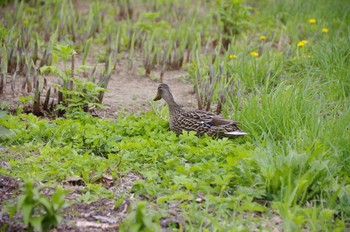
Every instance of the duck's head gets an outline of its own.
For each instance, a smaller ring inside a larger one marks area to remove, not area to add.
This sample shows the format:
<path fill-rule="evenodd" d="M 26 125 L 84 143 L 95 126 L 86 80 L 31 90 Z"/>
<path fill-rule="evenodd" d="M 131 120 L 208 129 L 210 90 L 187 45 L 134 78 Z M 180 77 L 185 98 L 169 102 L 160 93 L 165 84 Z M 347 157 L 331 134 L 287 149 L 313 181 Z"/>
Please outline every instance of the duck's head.
<path fill-rule="evenodd" d="M 172 97 L 169 86 L 166 84 L 163 83 L 158 86 L 157 96 L 156 94 L 156 96 L 153 100 L 155 101 L 159 100 L 163 98 L 164 100 L 171 99 L 172 99 Z"/>

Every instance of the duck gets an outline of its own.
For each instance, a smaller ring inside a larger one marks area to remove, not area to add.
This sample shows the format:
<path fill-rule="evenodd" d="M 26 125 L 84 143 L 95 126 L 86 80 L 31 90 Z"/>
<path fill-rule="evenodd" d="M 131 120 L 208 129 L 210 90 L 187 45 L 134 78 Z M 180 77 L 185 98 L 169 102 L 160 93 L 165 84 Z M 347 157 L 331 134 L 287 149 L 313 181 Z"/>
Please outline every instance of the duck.
<path fill-rule="evenodd" d="M 237 127 L 240 122 L 227 119 L 208 111 L 198 110 L 188 111 L 184 110 L 181 106 L 176 103 L 174 99 L 170 89 L 168 85 L 163 83 L 158 86 L 156 97 L 152 100 L 157 101 L 163 99 L 167 103 L 169 110 L 170 117 L 169 122 L 170 129 L 178 135 L 182 134 L 183 131 L 195 131 L 197 136 L 202 136 L 206 134 L 211 137 L 224 138 L 222 137 L 234 138 L 248 134 Z"/>

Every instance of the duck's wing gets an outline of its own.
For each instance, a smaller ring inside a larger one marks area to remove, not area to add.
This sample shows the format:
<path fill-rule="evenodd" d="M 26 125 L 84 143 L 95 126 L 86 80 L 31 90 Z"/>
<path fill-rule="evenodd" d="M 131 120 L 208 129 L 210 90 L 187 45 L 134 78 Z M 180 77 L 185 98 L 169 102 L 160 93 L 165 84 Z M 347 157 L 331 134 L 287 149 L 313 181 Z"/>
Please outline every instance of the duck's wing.
<path fill-rule="evenodd" d="M 182 129 L 189 130 L 193 130 L 197 131 L 197 133 L 201 135 L 205 133 L 211 136 L 227 137 L 231 137 L 248 134 L 239 129 L 237 125 L 239 122 L 234 121 L 226 119 L 222 117 L 211 112 L 204 111 L 200 110 L 191 111 L 182 113 L 177 116 L 177 120 L 181 122 Z"/>
<path fill-rule="evenodd" d="M 241 122 L 230 120 L 224 118 L 211 112 L 199 110 L 197 110 L 190 112 L 195 116 L 192 116 L 196 118 L 199 120 L 209 124 L 213 126 L 225 126 L 235 124 L 241 124 Z"/>
<path fill-rule="evenodd" d="M 187 116 L 194 119 L 201 121 L 206 121 L 204 122 L 211 121 L 212 117 L 217 116 L 214 113 L 200 110 L 196 110 L 192 111 L 186 112 Z"/>

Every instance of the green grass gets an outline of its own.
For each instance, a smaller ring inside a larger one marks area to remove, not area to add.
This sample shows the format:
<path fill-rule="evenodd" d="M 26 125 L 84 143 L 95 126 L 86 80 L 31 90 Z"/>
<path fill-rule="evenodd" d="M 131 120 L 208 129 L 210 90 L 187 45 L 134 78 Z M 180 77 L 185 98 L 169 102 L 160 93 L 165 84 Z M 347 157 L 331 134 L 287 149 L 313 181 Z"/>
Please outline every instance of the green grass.
<path fill-rule="evenodd" d="M 135 194 L 134 207 L 125 221 L 122 228 L 159 230 L 159 222 L 162 217 L 170 217 L 171 205 L 176 204 L 176 210 L 183 220 L 184 228 L 189 231 L 249 231 L 256 228 L 272 230 L 273 224 L 266 223 L 276 215 L 282 218 L 284 231 L 344 231 L 350 227 L 350 153 L 350 95 L 350 28 L 350 7 L 346 0 L 328 1 L 278 1 L 270 0 L 258 1 L 248 0 L 242 2 L 250 14 L 240 18 L 240 24 L 229 25 L 242 31 L 234 36 L 227 51 L 210 47 L 210 41 L 219 39 L 224 36 L 222 29 L 224 21 L 217 18 L 220 12 L 209 3 L 200 1 L 201 8 L 192 15 L 184 13 L 179 6 L 190 7 L 189 1 L 176 1 L 175 11 L 169 14 L 171 1 L 154 2 L 153 8 L 159 13 L 142 13 L 140 17 L 122 20 L 115 28 L 113 18 L 107 3 L 90 6 L 95 10 L 86 18 L 74 12 L 79 19 L 88 21 L 84 30 L 91 32 L 92 47 L 107 44 L 104 48 L 107 52 L 110 47 L 129 53 L 129 63 L 141 52 L 146 52 L 144 59 L 156 56 L 160 65 L 169 57 L 164 51 L 177 55 L 185 50 L 191 52 L 189 63 L 183 65 L 194 84 L 208 83 L 214 75 L 212 102 L 218 101 L 221 90 L 225 90 L 226 101 L 223 107 L 224 116 L 245 122 L 241 126 L 250 135 L 234 140 L 220 139 L 214 140 L 206 136 L 199 138 L 193 133 L 186 133 L 178 137 L 168 129 L 167 110 L 154 106 L 153 110 L 136 115 L 124 114 L 113 120 L 98 119 L 85 114 L 77 114 L 49 121 L 30 115 L 19 114 L 0 118 L 0 124 L 12 130 L 14 135 L 0 139 L 7 152 L 0 152 L 0 158 L 11 165 L 0 169 L 1 175 L 10 175 L 22 180 L 31 179 L 43 182 L 47 185 L 55 185 L 72 176 L 81 176 L 88 185 L 82 194 L 80 201 L 90 202 L 102 197 L 120 199 L 96 180 L 106 172 L 117 178 L 132 171 L 143 177 L 132 184 L 132 189 L 122 197 L 127 198 L 131 192 Z M 66 38 L 53 43 L 73 44 L 76 48 L 85 47 L 85 41 L 73 41 L 68 27 L 62 26 L 59 30 L 66 32 Z M 1 38 L 10 39 L 20 36 L 15 26 L 11 29 L 1 27 Z M 22 7 L 17 15 L 33 13 L 29 8 Z M 93 26 L 92 19 L 94 15 L 98 15 L 99 24 Z M 35 30 L 42 22 L 29 22 Z M 53 23 L 45 30 L 52 33 L 55 29 Z M 309 41 L 302 47 L 296 46 L 303 39 Z M 65 4 L 65 8 L 54 8 L 66 12 L 70 6 Z M 103 19 L 97 12 L 109 12 Z M 310 17 L 316 19 L 316 24 L 309 24 Z M 259 52 L 259 57 L 253 57 L 250 52 Z M 196 198 L 204 198 L 203 203 L 196 203 Z M 181 31 L 177 34 L 174 25 L 181 27 Z M 322 28 L 329 28 L 329 33 L 323 33 Z M 259 35 L 265 35 L 267 40 L 260 40 Z M 45 47 L 45 42 L 40 40 L 41 47 Z M 46 15 L 47 11 L 43 9 L 41 13 Z M 76 23 L 73 19 L 67 25 Z M 45 35 L 36 32 L 40 38 Z M 238 57 L 230 59 L 230 54 Z M 107 34 L 113 34 L 109 40 Z M 161 45 L 155 49 L 154 44 Z"/>

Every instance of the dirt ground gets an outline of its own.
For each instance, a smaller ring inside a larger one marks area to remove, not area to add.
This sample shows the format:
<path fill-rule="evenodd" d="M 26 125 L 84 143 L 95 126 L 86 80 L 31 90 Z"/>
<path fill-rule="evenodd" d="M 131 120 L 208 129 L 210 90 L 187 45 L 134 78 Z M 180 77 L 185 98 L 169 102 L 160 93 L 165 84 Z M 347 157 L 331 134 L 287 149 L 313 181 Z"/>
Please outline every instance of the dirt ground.
<path fill-rule="evenodd" d="M 104 94 L 103 103 L 103 109 L 97 111 L 100 117 L 113 119 L 120 112 L 132 112 L 137 113 L 150 110 L 152 105 L 150 103 L 156 95 L 158 85 L 160 84 L 159 74 L 160 72 L 156 70 L 153 70 L 149 78 L 142 74 L 142 62 L 141 58 L 135 57 L 134 66 L 132 70 L 128 69 L 127 59 L 122 59 L 116 64 L 116 69 L 112 75 L 107 87 L 108 91 Z M 163 82 L 169 85 L 176 101 L 186 108 L 195 108 L 197 103 L 192 84 L 188 81 L 187 72 L 183 70 L 176 70 L 174 71 L 165 71 L 163 78 Z M 19 96 L 28 95 L 32 95 L 27 93 L 22 93 L 20 86 L 21 86 L 24 81 L 24 77 L 17 78 L 15 84 L 15 94 L 11 90 L 9 81 L 11 77 L 9 75 L 6 87 L 6 93 L 0 96 L 0 103 L 5 101 L 16 107 L 19 103 Z M 45 76 L 48 82 L 48 87 L 58 83 L 58 77 L 50 75 L 49 76 Z M 78 55 L 76 59 L 76 68 L 81 64 L 81 57 Z M 95 61 L 91 57 L 88 61 L 92 67 Z M 98 69 L 102 70 L 105 64 L 99 63 Z M 83 74 L 77 74 L 76 77 L 84 79 Z M 62 63 L 61 63 L 56 66 L 64 68 Z M 39 80 L 43 80 L 43 76 L 39 76 Z M 165 104 L 164 101 L 156 103 L 159 104 Z M 42 101 L 44 101 L 44 94 L 42 94 Z"/>
<path fill-rule="evenodd" d="M 115 199 L 108 199 L 102 198 L 90 203 L 78 202 L 76 200 L 81 194 L 81 190 L 84 185 L 83 181 L 76 180 L 63 183 L 62 184 L 64 188 L 70 190 L 70 192 L 66 197 L 66 201 L 68 204 L 61 213 L 63 217 L 63 222 L 56 228 L 51 231 L 67 232 L 81 232 L 85 231 L 89 232 L 106 231 L 117 231 L 121 222 L 129 214 L 129 206 L 133 200 L 132 196 L 128 195 L 120 206 L 116 207 L 115 203 Z M 22 222 L 21 217 L 18 213 L 11 219 L 9 218 L 9 214 L 5 208 L 7 203 L 16 205 L 16 199 L 20 193 L 21 181 L 8 176 L 0 176 L 0 231 L 14 232 L 27 231 Z M 104 186 L 114 192 L 116 196 L 124 196 L 131 187 L 133 182 L 140 178 L 139 176 L 133 173 L 129 173 L 128 175 L 122 176 L 117 180 L 109 180 L 108 186 Z M 46 196 L 50 196 L 53 192 L 53 189 L 49 188 L 44 188 L 40 193 Z"/>
<path fill-rule="evenodd" d="M 124 69 L 120 63 L 117 68 L 118 73 L 113 75 L 108 86 L 108 91 L 105 95 L 104 104 L 113 111 L 124 110 L 128 112 L 133 112 L 146 111 L 150 109 L 150 101 L 152 101 L 156 94 L 158 85 L 160 84 L 160 80 L 153 80 L 150 78 Z M 163 82 L 169 84 L 175 99 L 179 104 L 185 106 L 183 107 L 195 108 L 196 104 L 196 99 L 193 90 L 193 85 L 185 81 L 187 73 L 181 70 L 176 71 L 169 71 L 164 73 Z M 151 76 L 159 78 L 159 72 L 154 72 Z"/>
<path fill-rule="evenodd" d="M 61 213 L 63 217 L 63 221 L 58 227 L 51 230 L 53 232 L 81 232 L 118 231 L 123 220 L 127 217 L 130 212 L 130 205 L 140 199 L 136 199 L 133 194 L 128 193 L 134 181 L 138 180 L 142 177 L 131 172 L 126 175 L 122 176 L 117 180 L 113 180 L 109 179 L 108 186 L 104 186 L 114 192 L 115 196 L 123 196 L 123 202 L 117 207 L 115 203 L 115 199 L 108 199 L 102 198 L 90 203 L 73 201 L 81 195 L 81 181 L 79 185 L 78 182 L 63 183 L 64 188 L 72 191 L 66 197 L 66 201 L 75 202 L 68 205 Z M 27 231 L 22 222 L 21 217 L 18 213 L 10 221 L 8 212 L 4 211 L 4 203 L 7 201 L 15 204 L 17 196 L 19 195 L 20 181 L 8 176 L 0 176 L 0 231 L 15 232 Z M 184 229 L 185 220 L 181 217 L 181 211 L 176 204 L 169 204 L 168 215 L 160 218 L 160 226 L 164 232 L 172 231 L 173 226 Z M 282 231 L 283 222 L 280 216 L 273 213 L 269 216 L 264 216 L 260 214 L 250 213 L 244 213 L 243 218 L 257 217 L 263 220 L 261 225 L 256 224 L 256 229 L 251 231 L 261 231 L 260 226 L 271 228 L 271 232 L 277 232 Z M 52 194 L 53 189 L 47 188 L 40 192 L 47 196 Z"/>

